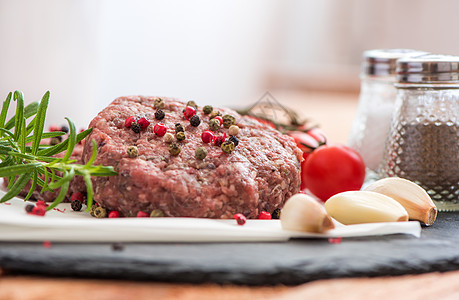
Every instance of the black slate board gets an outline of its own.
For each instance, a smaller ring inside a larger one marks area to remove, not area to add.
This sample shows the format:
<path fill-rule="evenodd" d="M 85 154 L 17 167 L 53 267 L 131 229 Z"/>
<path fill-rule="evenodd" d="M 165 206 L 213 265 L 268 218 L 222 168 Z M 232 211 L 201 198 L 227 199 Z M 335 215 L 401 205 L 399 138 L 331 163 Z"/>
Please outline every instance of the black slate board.
<path fill-rule="evenodd" d="M 316 239 L 292 240 L 288 242 L 256 243 L 132 243 L 124 244 L 123 250 L 114 250 L 113 244 L 107 243 L 94 244 L 68 243 L 53 243 L 50 248 L 45 248 L 42 243 L 0 243 L 0 268 L 15 274 L 36 274 L 48 276 L 59 276 L 137 280 L 151 280 L 165 282 L 198 283 L 210 282 L 223 284 L 266 285 L 284 284 L 289 285 L 299 284 L 314 280 L 331 278 L 412 274 L 436 271 L 447 271 L 459 269 L 459 213 L 440 213 L 434 226 L 422 228 L 422 237 L 418 239 L 408 235 L 395 235 L 380 237 L 343 239 L 340 244 L 330 244 L 328 240 Z"/>

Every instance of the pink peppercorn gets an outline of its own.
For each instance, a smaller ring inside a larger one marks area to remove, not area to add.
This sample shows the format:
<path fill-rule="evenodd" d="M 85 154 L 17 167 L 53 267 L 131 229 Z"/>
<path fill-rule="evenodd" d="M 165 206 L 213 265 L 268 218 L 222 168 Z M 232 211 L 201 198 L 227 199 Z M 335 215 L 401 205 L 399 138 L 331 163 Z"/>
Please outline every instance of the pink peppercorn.
<path fill-rule="evenodd" d="M 132 116 L 128 117 L 125 121 L 125 126 L 126 128 L 130 128 L 133 122 L 137 121 L 136 120 L 134 116 Z"/>
<path fill-rule="evenodd" d="M 118 218 L 120 217 L 120 213 L 117 211 L 110 211 L 109 215 L 108 213 L 108 218 Z"/>
<path fill-rule="evenodd" d="M 246 218 L 243 214 L 239 213 L 233 215 L 233 218 L 235 218 L 238 225 L 244 225 L 246 222 Z"/>
<path fill-rule="evenodd" d="M 187 120 L 191 120 L 189 119 L 193 116 L 196 115 L 196 109 L 190 106 L 187 106 L 184 111 L 184 115 Z"/>
<path fill-rule="evenodd" d="M 145 129 L 149 126 L 150 122 L 147 118 L 143 117 L 141 117 L 141 118 L 137 120 L 137 122 L 141 127 L 141 129 Z"/>
<path fill-rule="evenodd" d="M 73 192 L 75 193 L 72 193 L 71 197 L 71 201 L 79 200 L 81 202 L 83 201 L 83 197 L 82 193 L 78 192 Z"/>
<path fill-rule="evenodd" d="M 213 133 L 211 131 L 207 130 L 202 133 L 201 138 L 204 143 L 209 143 L 213 142 L 213 141 L 215 137 Z"/>
<path fill-rule="evenodd" d="M 140 211 L 137 213 L 137 217 L 142 218 L 150 217 L 148 216 L 150 215 L 145 212 L 141 211 Z"/>
<path fill-rule="evenodd" d="M 216 116 L 214 119 L 218 120 L 220 123 L 221 126 L 223 124 L 223 120 L 221 116 Z"/>
<path fill-rule="evenodd" d="M 265 211 L 261 211 L 258 217 L 258 219 L 262 219 L 267 220 L 273 219 L 272 218 L 271 214 Z"/>
<path fill-rule="evenodd" d="M 214 144 L 219 147 L 221 146 L 221 145 L 225 140 L 227 136 L 226 137 L 226 133 L 222 134 L 224 135 L 219 136 L 214 139 Z"/>
<path fill-rule="evenodd" d="M 166 134 L 167 130 L 166 125 L 162 123 L 159 123 L 154 126 L 154 130 L 153 130 L 156 135 L 160 137 L 164 136 Z"/>
<path fill-rule="evenodd" d="M 35 206 L 29 214 L 40 216 L 44 216 L 46 213 L 46 206 L 40 205 L 36 205 L 38 206 Z"/>

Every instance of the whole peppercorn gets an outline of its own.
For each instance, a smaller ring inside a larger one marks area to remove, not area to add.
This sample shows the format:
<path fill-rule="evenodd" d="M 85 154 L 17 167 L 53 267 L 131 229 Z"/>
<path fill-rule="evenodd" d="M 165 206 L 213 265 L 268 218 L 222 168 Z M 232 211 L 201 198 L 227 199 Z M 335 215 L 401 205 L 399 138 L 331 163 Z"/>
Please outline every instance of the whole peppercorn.
<path fill-rule="evenodd" d="M 185 140 L 186 136 L 184 132 L 181 131 L 176 133 L 176 138 L 178 141 L 182 141 Z"/>
<path fill-rule="evenodd" d="M 170 143 L 169 150 L 170 154 L 175 156 L 179 154 L 181 150 L 180 147 L 180 145 L 176 143 L 172 143 L 171 145 Z"/>
<path fill-rule="evenodd" d="M 166 133 L 163 138 L 164 142 L 166 143 L 170 143 L 174 141 L 174 136 L 170 133 Z"/>
<path fill-rule="evenodd" d="M 194 102 L 196 101 L 188 101 L 186 105 L 186 106 L 190 106 L 197 110 L 198 109 L 198 105 Z"/>
<path fill-rule="evenodd" d="M 235 117 L 232 116 L 227 114 L 222 117 L 223 122 L 223 126 L 226 128 L 228 128 L 233 125 L 235 124 Z"/>
<path fill-rule="evenodd" d="M 265 211 L 261 211 L 258 217 L 258 219 L 262 219 L 269 220 L 271 219 L 271 214 Z"/>
<path fill-rule="evenodd" d="M 232 142 L 233 142 L 235 147 L 238 146 L 239 142 L 239 141 L 235 136 L 231 136 L 228 140 Z"/>
<path fill-rule="evenodd" d="M 203 147 L 197 147 L 195 151 L 195 155 L 197 159 L 202 160 L 207 156 L 207 150 Z"/>
<path fill-rule="evenodd" d="M 123 251 L 125 247 L 123 243 L 117 242 L 115 243 L 113 243 L 111 247 L 113 251 Z"/>
<path fill-rule="evenodd" d="M 196 115 L 195 115 L 193 116 L 192 116 L 190 120 L 190 124 L 195 127 L 199 126 L 201 122 L 200 117 Z"/>
<path fill-rule="evenodd" d="M 50 145 L 55 145 L 59 144 L 62 140 L 62 137 L 60 136 L 55 136 L 57 137 L 52 137 L 50 140 Z"/>
<path fill-rule="evenodd" d="M 135 146 L 129 146 L 126 151 L 127 151 L 127 153 L 130 158 L 134 158 L 138 156 L 139 152 L 137 147 Z"/>
<path fill-rule="evenodd" d="M 221 144 L 221 148 L 224 152 L 229 154 L 234 150 L 235 146 L 233 142 L 228 140 L 229 141 L 226 141 Z"/>
<path fill-rule="evenodd" d="M 155 113 L 155 119 L 160 120 L 164 119 L 165 115 L 164 111 L 160 109 L 158 109 Z"/>
<path fill-rule="evenodd" d="M 133 116 L 128 117 L 125 121 L 125 126 L 126 128 L 130 128 L 132 124 L 132 123 L 136 122 L 136 118 Z"/>
<path fill-rule="evenodd" d="M 133 130 L 136 133 L 140 133 L 141 129 L 142 129 L 140 124 L 136 122 L 133 122 L 131 125 L 132 132 Z"/>
<path fill-rule="evenodd" d="M 196 114 L 196 110 L 195 108 L 190 106 L 186 106 L 184 113 L 185 118 L 188 120 L 190 120 L 190 118 Z"/>
<path fill-rule="evenodd" d="M 215 137 L 213 133 L 212 132 L 212 131 L 207 130 L 205 131 L 201 134 L 201 138 L 204 143 L 209 143 L 213 142 L 213 141 Z"/>
<path fill-rule="evenodd" d="M 219 148 L 222 145 L 226 138 L 226 133 L 224 133 L 224 135 L 219 136 L 214 139 L 214 145 L 218 146 Z"/>
<path fill-rule="evenodd" d="M 218 111 L 212 111 L 209 116 L 210 119 L 212 119 L 216 117 L 217 116 L 221 116 L 221 113 Z"/>
<path fill-rule="evenodd" d="M 98 206 L 100 207 L 96 207 L 94 211 L 94 216 L 97 218 L 106 218 L 107 216 L 107 212 L 105 208 Z"/>
<path fill-rule="evenodd" d="M 147 128 L 149 126 L 150 122 L 146 117 L 142 117 L 138 119 L 137 122 L 141 127 L 142 130 Z"/>
<path fill-rule="evenodd" d="M 237 224 L 242 226 L 243 225 L 246 223 L 246 218 L 243 214 L 237 213 L 239 214 L 234 214 L 233 216 L 236 220 Z"/>
<path fill-rule="evenodd" d="M 73 200 L 71 203 L 71 207 L 73 211 L 81 211 L 82 207 L 82 203 L 81 201 L 77 199 L 78 200 Z"/>
<path fill-rule="evenodd" d="M 279 208 L 277 208 L 272 212 L 271 217 L 273 219 L 280 219 L 280 215 L 281 211 Z"/>
<path fill-rule="evenodd" d="M 83 194 L 79 192 L 73 192 L 71 195 L 71 201 L 78 200 L 82 202 L 83 200 Z"/>
<path fill-rule="evenodd" d="M 232 125 L 230 126 L 228 131 L 229 135 L 234 136 L 238 135 L 240 131 L 240 128 L 236 125 Z"/>
<path fill-rule="evenodd" d="M 27 213 L 31 213 L 35 207 L 36 206 L 32 204 L 28 204 L 25 206 L 25 210 Z"/>
<path fill-rule="evenodd" d="M 209 121 L 209 129 L 213 131 L 218 131 L 216 130 L 220 129 L 221 125 L 220 121 L 215 119 L 213 119 Z"/>
<path fill-rule="evenodd" d="M 213 107 L 211 105 L 207 105 L 203 107 L 203 110 L 204 114 L 209 114 L 213 111 Z"/>
<path fill-rule="evenodd" d="M 95 212 L 96 208 L 100 207 L 99 206 L 95 204 L 93 204 L 90 209 L 90 215 L 94 217 L 95 217 Z"/>
<path fill-rule="evenodd" d="M 223 120 L 221 116 L 216 116 L 214 119 L 219 121 L 221 126 L 223 124 Z"/>
<path fill-rule="evenodd" d="M 137 217 L 140 218 L 144 218 L 149 217 L 148 213 L 147 213 L 143 211 L 139 211 L 137 214 Z"/>
<path fill-rule="evenodd" d="M 179 131 L 184 132 L 185 130 L 185 128 L 182 124 L 178 123 L 176 124 L 175 125 L 175 131 L 177 132 L 181 132 Z"/>
<path fill-rule="evenodd" d="M 164 217 L 164 212 L 162 210 L 158 209 L 154 209 L 151 213 L 150 216 L 151 218 L 160 217 Z"/>
<path fill-rule="evenodd" d="M 167 127 L 163 123 L 159 123 L 155 125 L 153 130 L 156 135 L 160 137 L 164 136 L 165 135 L 167 131 Z"/>
<path fill-rule="evenodd" d="M 120 217 L 120 213 L 117 211 L 110 211 L 109 215 L 108 213 L 108 218 L 118 218 Z"/>
<path fill-rule="evenodd" d="M 69 131 L 69 127 L 65 125 L 64 124 L 61 128 L 61 131 L 65 133 L 68 133 Z"/>
<path fill-rule="evenodd" d="M 163 109 L 165 107 L 165 103 L 163 99 L 159 98 L 156 98 L 154 101 L 154 107 L 157 109 Z"/>

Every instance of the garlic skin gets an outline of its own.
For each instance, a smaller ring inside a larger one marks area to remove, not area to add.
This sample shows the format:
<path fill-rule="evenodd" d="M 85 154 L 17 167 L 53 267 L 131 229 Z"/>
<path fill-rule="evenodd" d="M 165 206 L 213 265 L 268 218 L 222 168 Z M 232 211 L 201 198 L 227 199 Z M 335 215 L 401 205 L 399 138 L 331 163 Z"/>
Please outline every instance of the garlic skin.
<path fill-rule="evenodd" d="M 329 198 L 325 204 L 325 209 L 330 216 L 340 222 L 346 225 L 365 223 L 386 222 L 391 222 L 408 221 L 408 213 L 402 205 L 393 199 L 385 195 L 370 191 L 350 191 L 337 194 Z"/>
<path fill-rule="evenodd" d="M 323 205 L 309 195 L 299 193 L 288 199 L 281 211 L 280 219 L 281 225 L 284 230 L 298 231 L 314 233 L 322 233 L 335 227 L 333 221 L 327 213 Z"/>
<path fill-rule="evenodd" d="M 400 203 L 407 211 L 410 219 L 420 221 L 427 225 L 432 225 L 436 219 L 437 213 L 437 208 L 429 195 L 422 187 L 411 181 L 406 179 L 394 177 L 381 179 L 367 186 L 364 190 L 376 192 L 390 197 Z"/>

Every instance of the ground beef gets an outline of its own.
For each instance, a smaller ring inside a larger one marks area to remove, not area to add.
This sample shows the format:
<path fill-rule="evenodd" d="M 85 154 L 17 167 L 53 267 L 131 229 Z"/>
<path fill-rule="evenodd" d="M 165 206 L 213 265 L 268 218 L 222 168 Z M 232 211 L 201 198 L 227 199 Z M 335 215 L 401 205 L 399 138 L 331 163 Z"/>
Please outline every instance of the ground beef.
<path fill-rule="evenodd" d="M 117 210 L 124 216 L 135 216 L 140 210 L 149 213 L 156 209 L 162 210 L 165 216 L 180 217 L 229 218 L 236 213 L 241 213 L 250 218 L 256 218 L 261 210 L 271 212 L 277 208 L 281 208 L 286 200 L 300 190 L 300 162 L 303 154 L 291 138 L 249 117 L 243 117 L 228 109 L 215 109 L 223 115 L 232 114 L 241 130 L 237 136 L 239 143 L 231 154 L 225 153 L 220 147 L 213 144 L 204 143 L 201 138 L 202 132 L 209 129 L 209 116 L 203 113 L 202 107 L 198 107 L 197 114 L 201 120 L 200 126 L 194 127 L 184 116 L 185 103 L 172 98 L 162 98 L 165 102 L 164 112 L 166 117 L 159 121 L 155 119 L 154 97 L 132 96 L 117 98 L 94 118 L 88 126 L 94 128 L 86 141 L 82 159 L 84 164 L 92 154 L 92 144 L 88 140 L 96 140 L 98 147 L 98 153 L 95 164 L 110 165 L 118 172 L 118 176 L 102 177 L 94 177 L 95 201 L 109 210 Z M 186 140 L 180 141 L 181 151 L 176 157 L 169 153 L 169 144 L 153 132 L 154 124 L 165 123 L 168 132 L 175 136 L 175 125 L 179 123 L 185 126 Z M 131 129 L 125 127 L 125 120 L 131 116 L 147 118 L 152 122 L 147 128 L 136 133 Z M 196 147 L 204 147 L 208 152 L 205 160 L 198 160 L 195 156 Z M 126 149 L 131 146 L 137 146 L 139 156 L 130 158 Z M 216 136 L 228 135 L 228 129 L 223 126 L 215 132 Z"/>

